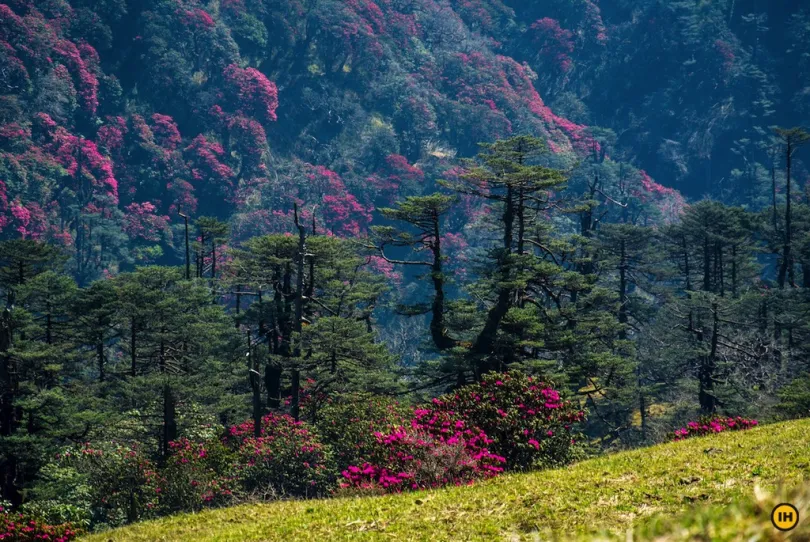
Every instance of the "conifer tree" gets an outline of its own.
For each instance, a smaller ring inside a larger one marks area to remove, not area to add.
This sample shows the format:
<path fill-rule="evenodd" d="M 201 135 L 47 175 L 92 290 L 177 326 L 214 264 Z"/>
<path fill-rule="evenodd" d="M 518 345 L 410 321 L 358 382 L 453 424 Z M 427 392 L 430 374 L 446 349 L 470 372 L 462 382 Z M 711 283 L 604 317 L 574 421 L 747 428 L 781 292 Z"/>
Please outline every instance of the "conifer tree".
<path fill-rule="evenodd" d="M 477 357 L 476 372 L 477 377 L 501 366 L 500 356 L 495 350 L 498 331 L 506 314 L 515 303 L 516 293 L 521 290 L 522 272 L 527 268 L 527 249 L 538 245 L 527 235 L 533 226 L 553 204 L 553 192 L 564 186 L 565 178 L 562 172 L 534 163 L 545 147 L 541 140 L 528 136 L 518 136 L 510 139 L 482 145 L 483 150 L 475 163 L 456 182 L 443 182 L 445 186 L 462 194 L 466 194 L 497 205 L 501 214 L 498 230 L 502 240 L 491 252 L 493 263 L 493 286 L 497 295 L 490 306 L 483 327 L 475 339 L 472 350 Z"/>
<path fill-rule="evenodd" d="M 406 308 L 408 314 L 422 314 L 430 311 L 431 316 L 430 331 L 433 342 L 437 349 L 446 350 L 455 346 L 457 341 L 448 336 L 445 320 L 446 302 L 446 279 L 444 271 L 444 264 L 447 257 L 442 251 L 442 219 L 450 210 L 454 197 L 436 193 L 428 196 L 409 197 L 399 203 L 393 208 L 384 208 L 379 211 L 385 218 L 410 225 L 414 232 L 400 229 L 395 226 L 377 226 L 373 228 L 377 241 L 376 249 L 384 259 L 390 263 L 401 265 L 430 267 L 429 275 L 433 288 L 433 300 L 429 306 L 415 306 Z M 386 256 L 386 247 L 408 247 L 420 258 L 411 260 L 393 260 Z M 422 252 L 429 252 L 428 259 L 421 256 Z"/>

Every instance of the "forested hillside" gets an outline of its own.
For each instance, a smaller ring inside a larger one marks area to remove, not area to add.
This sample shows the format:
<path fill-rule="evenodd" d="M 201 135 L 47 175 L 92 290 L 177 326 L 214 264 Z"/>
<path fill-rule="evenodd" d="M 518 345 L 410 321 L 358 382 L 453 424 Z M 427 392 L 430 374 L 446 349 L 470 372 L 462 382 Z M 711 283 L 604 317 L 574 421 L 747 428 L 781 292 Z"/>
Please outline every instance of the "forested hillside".
<path fill-rule="evenodd" d="M 799 126 L 810 124 L 810 6 L 757 0 L 552 0 L 542 1 L 459 0 L 0 0 L 0 112 L 0 438 L 0 501 L 49 527 L 100 529 L 160 515 L 251 500 L 404 490 L 466 483 L 513 470 L 559 466 L 601 451 L 731 429 L 810 413 L 810 327 L 810 135 Z"/>

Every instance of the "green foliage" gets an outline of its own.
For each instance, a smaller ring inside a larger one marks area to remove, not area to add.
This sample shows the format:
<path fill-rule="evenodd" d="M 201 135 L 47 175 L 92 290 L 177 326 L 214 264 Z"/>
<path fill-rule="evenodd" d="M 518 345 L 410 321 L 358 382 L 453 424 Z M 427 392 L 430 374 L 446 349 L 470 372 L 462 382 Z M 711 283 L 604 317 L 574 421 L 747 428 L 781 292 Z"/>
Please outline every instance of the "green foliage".
<path fill-rule="evenodd" d="M 237 439 L 238 453 L 234 476 L 248 494 L 260 499 L 274 499 L 288 497 L 322 497 L 335 487 L 336 475 L 331 449 L 323 443 L 313 429 L 304 426 L 290 417 L 268 414 L 262 420 L 262 432 L 260 437 L 246 436 L 252 434 L 252 422 L 247 422 L 241 426 L 231 429 L 229 438 Z"/>
<path fill-rule="evenodd" d="M 788 418 L 801 418 L 810 416 L 810 376 L 805 376 L 800 378 L 795 379 L 779 391 L 779 396 L 780 402 L 775 406 L 779 413 Z"/>
<path fill-rule="evenodd" d="M 61 472 L 68 477 L 63 482 L 72 484 L 68 489 L 81 495 L 90 495 L 88 500 L 78 502 L 82 514 L 89 514 L 93 525 L 112 527 L 139 520 L 157 516 L 160 494 L 164 488 L 164 484 L 156 469 L 156 465 L 140 449 L 113 443 L 104 443 L 97 447 L 87 444 L 74 446 L 63 451 L 58 458 L 56 472 Z M 66 504 L 64 495 L 60 495 L 59 500 Z M 42 491 L 47 491 L 47 482 Z"/>
<path fill-rule="evenodd" d="M 338 470 L 341 472 L 351 465 L 360 465 L 374 454 L 379 445 L 375 433 L 381 433 L 405 424 L 410 413 L 409 408 L 385 397 L 362 395 L 357 394 L 343 397 L 327 404 L 319 413 L 316 427 L 323 440 L 328 443 L 332 450 Z"/>
<path fill-rule="evenodd" d="M 93 512 L 93 499 L 99 495 L 93 491 L 89 477 L 67 462 L 61 462 L 55 463 L 47 463 L 39 472 L 37 482 L 30 492 L 32 500 L 23 505 L 22 511 L 52 524 L 70 523 L 88 530 L 94 521 Z"/>

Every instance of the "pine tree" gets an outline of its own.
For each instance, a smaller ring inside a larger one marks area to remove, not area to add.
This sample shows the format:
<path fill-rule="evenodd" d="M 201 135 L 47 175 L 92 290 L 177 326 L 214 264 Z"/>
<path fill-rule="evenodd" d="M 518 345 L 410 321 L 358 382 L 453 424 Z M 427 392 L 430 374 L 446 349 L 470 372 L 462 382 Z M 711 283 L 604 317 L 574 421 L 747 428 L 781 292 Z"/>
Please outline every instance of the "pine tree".
<path fill-rule="evenodd" d="M 412 315 L 430 312 L 431 316 L 430 331 L 433 342 L 437 349 L 446 350 L 456 346 L 457 341 L 448 336 L 445 320 L 446 302 L 446 279 L 444 271 L 444 264 L 447 257 L 442 251 L 442 219 L 450 210 L 455 198 L 437 193 L 428 196 L 410 197 L 400 202 L 393 208 L 383 208 L 379 211 L 385 218 L 410 225 L 414 232 L 399 229 L 394 226 L 378 226 L 373 228 L 377 241 L 375 248 L 386 261 L 400 265 L 430 267 L 429 275 L 433 286 L 433 300 L 429 307 L 423 306 L 407 307 L 407 313 Z M 411 260 L 392 260 L 386 256 L 386 247 L 408 247 L 420 258 Z M 430 256 L 426 259 L 420 255 L 426 250 Z"/>
<path fill-rule="evenodd" d="M 118 295 L 112 303 L 121 309 L 115 321 L 131 334 L 121 344 L 122 352 L 128 342 L 130 357 L 119 372 L 126 378 L 110 386 L 109 398 L 129 406 L 129 412 L 149 412 L 160 422 L 146 424 L 147 435 L 155 439 L 161 455 L 165 457 L 170 452 L 169 443 L 182 434 L 182 418 L 200 409 L 216 420 L 228 407 L 223 406 L 229 394 L 238 393 L 235 364 L 240 351 L 238 339 L 231 320 L 221 306 L 211 303 L 210 290 L 198 281 L 185 281 L 181 269 L 154 266 L 140 268 L 133 273 L 121 275 L 114 283 Z M 118 301 L 122 299 L 140 299 L 135 313 L 131 302 L 122 304 Z M 132 321 L 136 322 L 134 338 L 132 334 Z"/>
<path fill-rule="evenodd" d="M 534 163 L 545 147 L 539 139 L 527 136 L 518 136 L 513 138 L 484 145 L 477 164 L 473 164 L 456 182 L 443 182 L 447 188 L 499 205 L 501 213 L 498 229 L 502 239 L 500 246 L 492 249 L 494 291 L 498 294 L 488 309 L 486 319 L 474 342 L 472 350 L 477 357 L 475 373 L 479 377 L 490 370 L 499 368 L 501 364 L 500 355 L 495 350 L 499 328 L 510 307 L 514 305 L 516 295 L 522 288 L 520 276 L 528 264 L 526 257 L 529 246 L 543 248 L 529 237 L 528 233 L 546 210 L 552 205 L 552 193 L 563 187 L 565 180 L 563 173 Z"/>
<path fill-rule="evenodd" d="M 786 180 L 786 197 L 784 243 L 778 277 L 779 287 L 783 289 L 787 280 L 792 287 L 796 287 L 794 271 L 792 212 L 792 163 L 794 155 L 799 148 L 810 143 L 810 134 L 800 128 L 785 129 L 776 127 L 774 131 L 784 144 L 785 154 Z"/>

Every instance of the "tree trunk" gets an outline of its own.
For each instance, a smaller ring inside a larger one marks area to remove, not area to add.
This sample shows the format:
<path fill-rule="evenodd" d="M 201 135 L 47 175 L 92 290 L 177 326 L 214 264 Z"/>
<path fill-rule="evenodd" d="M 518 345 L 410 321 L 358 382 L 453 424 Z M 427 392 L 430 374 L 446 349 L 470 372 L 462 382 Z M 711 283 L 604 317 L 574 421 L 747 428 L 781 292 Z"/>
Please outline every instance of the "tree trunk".
<path fill-rule="evenodd" d="M 130 336 L 131 362 L 131 376 L 134 377 L 137 375 L 137 360 L 136 337 L 137 337 L 136 322 L 134 318 L 132 318 L 130 324 L 130 330 L 131 338 Z"/>
<path fill-rule="evenodd" d="M 619 294 L 619 311 L 618 318 L 619 322 L 622 326 L 619 332 L 619 338 L 623 340 L 627 338 L 627 334 L 626 325 L 629 319 L 627 309 L 627 280 L 626 276 L 627 272 L 626 240 L 621 238 L 620 245 L 620 262 L 619 271 L 620 275 Z"/>
<path fill-rule="evenodd" d="M 732 249 L 731 276 L 732 284 L 732 297 L 735 298 L 737 297 L 737 246 L 733 244 Z"/>
<path fill-rule="evenodd" d="M 708 237 L 704 237 L 703 256 L 703 289 L 708 292 L 712 290 L 711 275 L 711 254 L 709 242 Z"/>
<path fill-rule="evenodd" d="M 511 291 L 508 287 L 500 286 L 497 300 L 494 306 L 489 310 L 484 327 L 477 337 L 474 347 L 475 353 L 485 357 L 477 363 L 476 372 L 476 377 L 480 378 L 485 373 L 496 368 L 495 362 L 489 358 L 493 348 L 501 321 L 508 311 L 511 297 Z M 501 282 L 508 282 L 511 274 L 509 258 L 512 252 L 514 220 L 514 200 L 513 190 L 510 185 L 507 189 L 503 219 L 504 228 L 503 251 L 498 262 L 499 267 L 498 274 Z"/>
<path fill-rule="evenodd" d="M 445 301 L 443 268 L 441 242 L 441 236 L 439 222 L 439 217 L 436 212 L 433 217 L 433 240 L 431 248 L 432 249 L 433 261 L 431 269 L 431 277 L 434 289 L 434 296 L 431 311 L 431 319 L 430 330 L 433 341 L 437 349 L 444 350 L 451 348 L 455 346 L 455 341 L 447 336 L 444 321 Z"/>
<path fill-rule="evenodd" d="M 252 416 L 254 424 L 254 437 L 260 438 L 262 430 L 261 424 L 263 411 L 262 413 L 261 389 L 260 385 L 261 377 L 258 371 L 258 359 L 253 353 L 250 329 L 247 334 L 248 351 L 249 379 L 252 395 Z"/>
<path fill-rule="evenodd" d="M 0 436 L 6 437 L 12 434 L 16 426 L 14 403 L 16 399 L 17 385 L 17 372 L 14 359 L 8 352 L 12 348 L 13 334 L 11 318 L 11 310 L 7 308 L 0 316 L 0 383 L 2 396 L 0 398 Z"/>
<path fill-rule="evenodd" d="M 163 403 L 164 407 L 163 418 L 163 429 L 162 452 L 163 458 L 168 457 L 170 450 L 170 442 L 176 440 L 177 436 L 176 411 L 176 401 L 171 386 L 165 382 L 163 392 Z"/>
<path fill-rule="evenodd" d="M 716 374 L 716 355 L 719 338 L 719 317 L 717 303 L 712 302 L 713 320 L 710 352 L 701 356 L 701 366 L 699 370 L 699 402 L 702 411 L 707 414 L 712 414 L 716 412 L 717 406 L 717 399 L 715 393 L 714 386 Z"/>
<path fill-rule="evenodd" d="M 786 200 L 785 223 L 784 246 L 782 260 L 778 276 L 778 284 L 780 289 L 785 288 L 786 279 L 789 279 L 791 286 L 795 286 L 792 257 L 792 238 L 791 183 L 791 174 L 792 144 L 790 139 L 787 140 L 786 163 L 786 171 L 787 175 L 786 184 Z"/>
<path fill-rule="evenodd" d="M 291 413 L 295 421 L 299 421 L 300 411 L 300 371 L 298 367 L 301 354 L 301 336 L 303 317 L 304 279 L 304 273 L 306 253 L 306 233 L 304 228 L 299 221 L 298 210 L 296 204 L 294 211 L 295 223 L 299 232 L 295 302 L 294 329 L 298 336 L 295 342 L 294 355 L 295 363 L 292 373 L 292 388 Z"/>
<path fill-rule="evenodd" d="M 212 238 L 212 264 L 211 277 L 212 279 L 216 279 L 216 261 L 217 257 L 216 250 L 216 240 Z"/>
<path fill-rule="evenodd" d="M 96 355 L 99 374 L 99 382 L 105 382 L 105 363 L 103 335 L 101 338 L 100 336 L 96 345 Z"/>
<path fill-rule="evenodd" d="M 274 409 L 278 409 L 281 403 L 280 399 L 281 383 L 281 378 L 282 372 L 280 367 L 273 363 L 268 363 L 265 367 L 265 372 L 264 376 L 268 407 Z"/>

